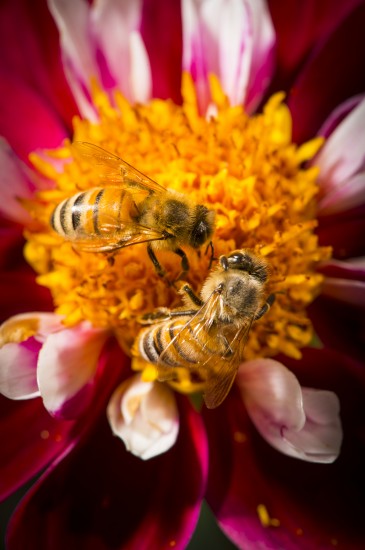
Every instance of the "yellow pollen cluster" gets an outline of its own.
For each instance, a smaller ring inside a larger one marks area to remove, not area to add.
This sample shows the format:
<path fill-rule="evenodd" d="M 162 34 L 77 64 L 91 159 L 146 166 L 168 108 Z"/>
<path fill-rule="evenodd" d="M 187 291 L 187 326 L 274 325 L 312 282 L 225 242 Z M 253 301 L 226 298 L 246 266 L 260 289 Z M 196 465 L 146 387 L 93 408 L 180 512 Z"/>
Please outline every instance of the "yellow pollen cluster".
<path fill-rule="evenodd" d="M 216 212 L 216 224 L 213 239 L 216 257 L 241 248 L 249 249 L 266 260 L 271 271 L 266 293 L 276 292 L 276 300 L 269 313 L 253 326 L 245 350 L 246 358 L 272 356 L 280 352 L 296 358 L 300 358 L 300 348 L 308 344 L 313 336 L 305 308 L 319 292 L 323 277 L 316 272 L 317 264 L 329 256 L 330 251 L 319 247 L 314 231 L 316 223 L 317 168 L 304 168 L 305 161 L 313 157 L 323 142 L 317 139 L 298 147 L 291 142 L 291 117 L 281 94 L 276 94 L 268 101 L 261 114 L 249 117 L 241 106 L 231 107 L 215 79 L 210 80 L 216 110 L 214 117 L 207 118 L 199 115 L 194 87 L 190 79 L 185 76 L 183 86 L 183 104 L 179 106 L 169 101 L 156 99 L 145 105 L 131 105 L 117 92 L 113 105 L 98 87 L 94 86 L 93 97 L 100 120 L 96 123 L 74 118 L 74 140 L 96 144 L 117 155 L 165 187 L 187 194 L 197 203 L 205 205 Z M 181 295 L 157 275 L 143 243 L 123 249 L 114 255 L 114 262 L 109 262 L 106 254 L 81 251 L 52 230 L 49 219 L 53 210 L 62 201 L 80 191 L 103 185 L 95 168 L 81 158 L 73 158 L 70 143 L 66 140 L 62 147 L 40 155 L 32 154 L 31 161 L 40 174 L 54 182 L 54 189 L 40 191 L 35 200 L 26 205 L 36 220 L 26 233 L 25 257 L 38 274 L 38 283 L 49 288 L 53 296 L 56 312 L 64 316 L 64 323 L 70 327 L 85 319 L 94 325 L 113 331 L 124 349 L 128 351 L 140 328 L 137 317 L 162 306 L 171 308 L 181 304 Z M 203 248 L 199 251 L 186 249 L 190 264 L 187 280 L 198 293 L 208 273 L 210 254 Z M 181 268 L 179 257 L 169 252 L 159 252 L 158 256 L 170 279 L 177 277 Z"/>

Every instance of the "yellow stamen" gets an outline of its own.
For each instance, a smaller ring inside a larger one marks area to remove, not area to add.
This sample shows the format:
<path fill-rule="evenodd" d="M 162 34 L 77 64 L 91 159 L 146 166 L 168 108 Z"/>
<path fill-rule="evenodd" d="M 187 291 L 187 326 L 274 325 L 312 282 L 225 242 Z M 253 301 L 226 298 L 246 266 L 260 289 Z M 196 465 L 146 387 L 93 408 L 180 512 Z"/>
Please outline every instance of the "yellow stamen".
<path fill-rule="evenodd" d="M 147 105 L 131 105 L 117 92 L 113 106 L 98 85 L 93 82 L 93 100 L 98 109 L 99 120 L 97 124 L 74 118 L 74 140 L 97 144 L 116 154 L 166 187 L 186 194 L 197 203 L 204 204 L 217 213 L 214 239 L 215 255 L 227 254 L 236 249 L 247 248 L 266 259 L 270 269 L 270 279 L 266 288 L 267 293 L 276 292 L 276 301 L 269 313 L 253 326 L 245 350 L 245 358 L 272 356 L 281 353 L 300 359 L 300 349 L 311 341 L 313 334 L 305 309 L 320 292 L 323 277 L 315 272 L 318 264 L 330 256 L 330 250 L 319 246 L 315 232 L 318 169 L 305 167 L 303 163 L 313 157 L 323 142 L 317 139 L 297 147 L 291 140 L 291 115 L 283 100 L 283 94 L 275 94 L 265 106 L 262 114 L 249 117 L 241 106 L 231 107 L 215 76 L 210 79 L 216 115 L 207 119 L 199 115 L 195 89 L 190 76 L 183 77 L 183 103 L 180 107 L 169 101 L 154 99 Z M 64 315 L 64 324 L 71 326 L 86 318 L 95 326 L 113 330 L 122 348 L 128 352 L 140 328 L 136 317 L 160 307 L 175 307 L 181 303 L 181 296 L 157 275 L 143 244 L 126 248 L 114 254 L 114 262 L 109 262 L 105 254 L 81 251 L 51 230 L 49 220 L 53 209 L 62 201 L 78 192 L 102 185 L 98 171 L 84 160 L 75 157 L 67 139 L 61 147 L 40 156 L 32 153 L 30 161 L 41 174 L 54 180 L 55 188 L 39 192 L 35 200 L 25 203 L 37 222 L 26 231 L 25 257 L 38 273 L 38 283 L 50 288 L 57 313 Z M 209 271 L 209 254 L 187 250 L 191 267 L 186 280 L 198 291 Z M 189 372 L 177 369 L 178 380 L 173 383 L 173 388 L 189 393 L 202 389 L 201 382 L 192 380 Z M 180 259 L 173 254 L 160 252 L 159 259 L 171 280 L 180 274 Z M 144 371 L 143 380 L 156 380 L 156 369 L 134 359 L 133 368 Z M 55 160 L 64 163 L 63 170 L 56 168 Z"/>
<path fill-rule="evenodd" d="M 260 503 L 257 507 L 257 513 L 262 526 L 265 527 L 276 527 L 280 526 L 280 522 L 278 519 L 274 518 L 270 518 L 269 514 L 265 505 Z"/>

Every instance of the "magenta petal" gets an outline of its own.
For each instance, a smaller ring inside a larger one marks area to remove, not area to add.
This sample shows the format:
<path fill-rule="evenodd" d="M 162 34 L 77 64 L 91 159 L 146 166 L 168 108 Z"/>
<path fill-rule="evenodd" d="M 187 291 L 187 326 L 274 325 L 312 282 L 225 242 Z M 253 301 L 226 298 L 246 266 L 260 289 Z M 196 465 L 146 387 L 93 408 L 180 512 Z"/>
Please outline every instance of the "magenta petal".
<path fill-rule="evenodd" d="M 363 520 L 365 513 L 365 477 L 363 465 L 365 460 L 365 410 L 363 406 L 365 395 L 365 374 L 360 365 L 332 352 L 312 349 L 306 350 L 302 361 L 285 360 L 286 364 L 292 369 L 302 385 L 327 389 L 336 393 L 339 397 L 345 437 L 341 453 L 337 461 L 332 465 L 313 464 L 289 458 L 272 449 L 264 442 L 250 422 L 237 392 L 233 392 L 218 409 L 204 412 L 208 435 L 210 452 L 210 466 L 207 499 L 227 535 L 241 548 L 247 550 L 265 549 L 306 550 L 320 549 L 329 550 L 337 545 L 348 550 L 359 550 L 364 547 L 365 531 Z M 265 506 L 272 522 L 263 526 L 258 515 L 258 505 Z"/>
<path fill-rule="evenodd" d="M 6 344 L 0 348 L 0 393 L 5 396 L 11 399 L 28 399 L 39 396 L 36 373 L 36 369 L 39 350 L 41 346 L 39 342 L 35 341 L 34 338 L 30 338 L 26 341 L 21 343 L 10 343 Z"/>
<path fill-rule="evenodd" d="M 189 404 L 187 398 L 180 399 L 181 425 L 178 441 L 170 451 L 147 462 L 141 460 L 126 452 L 123 443 L 112 435 L 105 417 L 101 417 L 83 445 L 70 454 L 51 472 L 47 472 L 25 497 L 14 514 L 8 533 L 8 549 L 13 550 L 24 547 L 30 542 L 34 548 L 51 548 L 57 550 L 68 548 L 87 548 L 136 550 L 165 549 L 184 549 L 194 529 L 198 516 L 205 483 L 207 462 L 205 433 L 201 419 Z"/>
<path fill-rule="evenodd" d="M 329 277 L 325 279 L 322 291 L 323 294 L 345 303 L 353 305 L 360 308 L 365 308 L 365 282 L 339 278 L 333 278 Z"/>
<path fill-rule="evenodd" d="M 50 107 L 46 100 L 42 98 L 31 88 L 12 75 L 0 73 L 0 97 L 9 99 L 1 101 L 0 108 L 0 135 L 4 135 L 18 155 L 23 159 L 27 159 L 29 153 L 39 147 L 49 148 L 58 146 L 67 135 L 65 128 L 58 118 L 57 114 Z"/>

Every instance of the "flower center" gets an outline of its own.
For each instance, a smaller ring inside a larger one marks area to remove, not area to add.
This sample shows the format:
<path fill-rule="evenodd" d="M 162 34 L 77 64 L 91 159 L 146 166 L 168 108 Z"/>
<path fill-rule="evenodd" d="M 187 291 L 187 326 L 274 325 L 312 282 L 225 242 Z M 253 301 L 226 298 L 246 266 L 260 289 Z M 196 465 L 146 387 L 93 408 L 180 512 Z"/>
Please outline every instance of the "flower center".
<path fill-rule="evenodd" d="M 210 79 L 215 106 L 214 116 L 207 118 L 199 116 L 194 86 L 186 75 L 183 84 L 183 104 L 179 106 L 165 100 L 153 100 L 147 105 L 131 105 L 117 92 L 113 106 L 96 84 L 92 95 L 100 117 L 97 124 L 76 118 L 74 122 L 74 140 L 96 144 L 117 155 L 165 187 L 188 195 L 190 199 L 215 211 L 216 219 L 213 240 L 216 257 L 244 248 L 265 259 L 269 267 L 270 276 L 265 291 L 276 294 L 276 301 L 269 313 L 253 325 L 245 350 L 246 358 L 272 356 L 280 352 L 296 358 L 300 358 L 300 348 L 308 344 L 312 337 L 312 328 L 305 309 L 319 292 L 323 277 L 315 271 L 319 262 L 329 257 L 330 250 L 319 247 L 314 231 L 316 224 L 317 167 L 305 168 L 304 163 L 318 151 L 323 141 L 317 139 L 298 147 L 291 142 L 291 117 L 281 94 L 274 95 L 265 106 L 262 113 L 249 118 L 242 107 L 231 107 L 215 78 Z M 56 233 L 50 226 L 51 214 L 57 205 L 78 193 L 103 185 L 96 167 L 75 156 L 67 139 L 63 146 L 41 155 L 31 154 L 31 161 L 42 175 L 54 181 L 54 188 L 40 192 L 28 206 L 36 221 L 26 232 L 25 257 L 38 274 L 37 282 L 49 288 L 54 300 L 56 312 L 64 317 L 64 325 L 71 326 L 86 319 L 96 326 L 113 331 L 127 353 L 140 329 L 138 317 L 161 306 L 172 308 L 181 305 L 181 296 L 158 275 L 147 253 L 146 244 L 140 244 L 122 249 L 113 255 L 113 262 L 106 253 L 84 251 Z M 198 293 L 209 272 L 210 252 L 186 248 L 190 266 L 186 279 Z M 171 252 L 161 251 L 156 254 L 171 281 L 181 272 L 181 259 Z"/>

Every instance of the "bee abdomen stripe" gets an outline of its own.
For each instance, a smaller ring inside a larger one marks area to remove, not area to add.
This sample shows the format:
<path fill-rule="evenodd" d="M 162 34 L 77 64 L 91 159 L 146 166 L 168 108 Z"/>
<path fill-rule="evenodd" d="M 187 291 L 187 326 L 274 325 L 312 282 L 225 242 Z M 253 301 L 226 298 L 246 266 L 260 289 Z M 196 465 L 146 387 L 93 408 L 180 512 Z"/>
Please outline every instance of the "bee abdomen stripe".
<path fill-rule="evenodd" d="M 93 205 L 93 222 L 95 233 L 100 234 L 99 227 L 98 219 L 99 215 L 99 204 L 101 200 L 105 190 L 101 189 L 97 194 Z"/>
<path fill-rule="evenodd" d="M 194 364 L 196 363 L 196 361 L 190 358 L 185 352 L 180 344 L 178 340 L 178 338 L 174 332 L 174 325 L 170 325 L 169 330 L 170 337 L 173 345 L 178 355 L 179 356 L 185 361 Z"/>
<path fill-rule="evenodd" d="M 145 333 L 142 337 L 140 344 L 140 349 L 143 355 L 146 359 L 152 363 L 157 363 L 159 358 L 159 354 L 155 347 L 153 334 L 153 330 L 149 330 L 149 331 Z"/>
<path fill-rule="evenodd" d="M 81 209 L 79 208 L 83 202 L 86 194 L 86 192 L 81 192 L 75 199 L 72 206 L 72 226 L 75 232 L 78 228 L 79 228 L 81 220 Z"/>
<path fill-rule="evenodd" d="M 68 219 L 67 212 L 70 202 L 71 199 L 66 199 L 62 204 L 60 208 L 59 214 L 60 224 L 63 231 L 65 235 L 68 235 L 70 231 L 70 228 L 68 224 Z"/>

